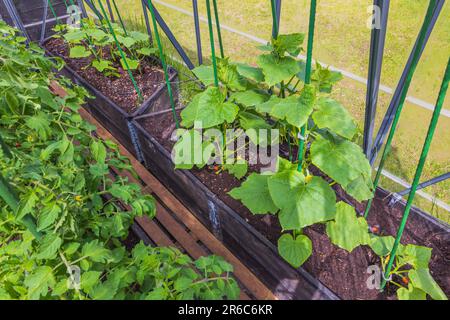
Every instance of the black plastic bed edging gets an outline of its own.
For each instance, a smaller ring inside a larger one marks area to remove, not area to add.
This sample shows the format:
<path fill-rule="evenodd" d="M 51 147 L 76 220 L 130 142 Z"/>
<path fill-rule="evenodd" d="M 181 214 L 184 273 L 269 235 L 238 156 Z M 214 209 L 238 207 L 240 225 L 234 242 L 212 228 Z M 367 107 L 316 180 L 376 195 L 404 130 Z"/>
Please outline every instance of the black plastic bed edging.
<path fill-rule="evenodd" d="M 224 203 L 199 180 L 190 172 L 186 170 L 174 170 L 174 165 L 169 152 L 139 124 L 140 116 L 131 122 L 136 129 L 139 145 L 144 159 L 144 163 L 149 170 L 194 213 L 199 220 L 210 230 L 242 261 L 281 299 L 322 300 L 339 300 L 338 296 L 302 268 L 294 269 L 279 256 L 277 248 L 268 240 L 251 226 L 232 209 Z M 153 115 L 147 114 L 142 119 Z"/>
<path fill-rule="evenodd" d="M 66 64 L 60 73 L 69 78 L 75 83 L 84 87 L 88 90 L 89 94 L 96 98 L 87 100 L 88 107 L 87 111 L 93 115 L 100 123 L 112 133 L 114 137 L 136 157 L 143 162 L 142 156 L 136 141 L 136 135 L 130 121 L 135 117 L 150 112 L 154 112 L 166 109 L 170 102 L 167 87 L 165 82 L 160 85 L 150 98 L 146 99 L 133 113 L 126 113 L 123 109 L 97 89 L 68 66 Z M 169 66 L 169 79 L 172 84 L 176 82 L 178 75 L 177 71 Z M 55 56 L 62 57 L 54 54 L 45 48 L 45 44 L 52 38 L 47 38 L 42 44 L 48 56 Z M 153 57 L 152 61 L 160 65 L 159 61 Z M 176 86 L 172 85 L 172 89 L 176 92 Z"/>

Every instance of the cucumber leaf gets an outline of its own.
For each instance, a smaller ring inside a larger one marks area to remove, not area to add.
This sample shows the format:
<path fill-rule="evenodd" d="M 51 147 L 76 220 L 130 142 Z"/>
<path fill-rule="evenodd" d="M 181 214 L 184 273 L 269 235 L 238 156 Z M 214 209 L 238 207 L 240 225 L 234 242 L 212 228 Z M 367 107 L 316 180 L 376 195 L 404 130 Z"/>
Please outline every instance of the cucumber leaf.
<path fill-rule="evenodd" d="M 294 240 L 291 234 L 284 234 L 279 238 L 278 243 L 278 250 L 280 255 L 295 268 L 299 267 L 311 256 L 312 252 L 312 242 L 307 236 L 303 235 L 298 235 Z"/>

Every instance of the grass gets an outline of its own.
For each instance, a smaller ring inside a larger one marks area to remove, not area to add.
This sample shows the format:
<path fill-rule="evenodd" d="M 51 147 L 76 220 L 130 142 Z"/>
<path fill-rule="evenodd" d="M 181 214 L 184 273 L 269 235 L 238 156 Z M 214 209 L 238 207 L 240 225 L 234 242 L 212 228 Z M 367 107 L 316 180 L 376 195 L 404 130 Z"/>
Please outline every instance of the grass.
<path fill-rule="evenodd" d="M 369 55 L 370 30 L 366 25 L 369 18 L 368 7 L 374 2 L 367 0 L 324 0 L 318 2 L 314 54 L 316 59 L 362 76 L 366 78 Z M 391 3 L 381 83 L 395 88 L 418 33 L 425 14 L 428 1 L 395 0 Z M 414 77 L 408 94 L 434 104 L 436 100 L 450 50 L 450 4 L 446 2 Z M 405 106 L 386 169 L 408 182 L 412 181 L 432 113 L 408 102 Z M 269 39 L 271 34 L 270 0 L 218 0 L 221 23 L 264 39 Z M 450 118 L 441 117 L 422 177 L 425 180 L 450 171 L 449 151 L 450 139 Z M 154 4 L 194 63 L 196 63 L 196 48 L 193 18 L 156 3 Z M 361 126 L 363 127 L 366 89 L 364 85 L 346 78 L 337 86 L 333 95 L 349 109 Z M 283 0 L 280 29 L 280 33 L 307 32 L 309 8 L 309 0 Z M 255 63 L 259 51 L 255 48 L 256 43 L 239 35 L 222 30 L 225 54 L 235 60 Z M 118 0 L 117 3 L 127 23 L 139 24 L 143 22 L 140 0 Z M 417 196 L 415 204 L 444 221 L 450 222 L 450 213 Z M 427 188 L 423 190 L 450 204 L 450 180 Z M 380 93 L 376 124 L 376 131 L 392 96 L 385 93 Z M 207 24 L 201 23 L 203 50 L 203 56 L 210 56 Z M 165 3 L 171 4 L 192 12 L 191 0 L 164 0 Z M 404 188 L 384 178 L 381 185 L 393 191 L 399 191 Z M 199 1 L 200 16 L 206 16 L 205 1 Z M 443 108 L 450 109 L 450 97 L 447 98 Z M 166 39 L 166 48 L 171 51 L 171 47 Z M 184 83 L 190 83 L 188 78 L 183 78 Z"/>

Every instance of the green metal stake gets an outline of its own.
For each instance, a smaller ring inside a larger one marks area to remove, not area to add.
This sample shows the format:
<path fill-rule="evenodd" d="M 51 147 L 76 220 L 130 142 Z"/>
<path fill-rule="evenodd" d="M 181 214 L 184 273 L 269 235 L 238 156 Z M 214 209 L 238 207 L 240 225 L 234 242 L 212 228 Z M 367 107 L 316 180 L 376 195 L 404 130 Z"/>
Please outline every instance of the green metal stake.
<path fill-rule="evenodd" d="M 419 162 L 416 171 L 409 196 L 407 202 L 394 244 L 393 248 L 390 254 L 390 258 L 385 273 L 385 277 L 383 277 L 382 286 L 382 290 L 386 284 L 386 279 L 389 276 L 402 235 L 404 230 L 417 189 L 423 169 L 435 131 L 445 99 L 449 84 L 450 78 L 450 59 L 449 59 L 446 70 L 437 101 L 430 124 Z"/>
<path fill-rule="evenodd" d="M 305 73 L 305 84 L 310 84 L 311 80 L 312 66 L 312 59 L 313 45 L 315 26 L 315 21 L 317 4 L 316 0 L 311 0 L 310 16 L 309 23 L 308 41 L 307 52 L 306 68 Z M 302 171 L 302 164 L 305 145 L 305 137 L 307 126 L 307 122 L 301 129 L 301 135 L 299 143 L 298 158 L 299 163 L 298 164 L 298 171 Z"/>
<path fill-rule="evenodd" d="M 60 24 L 59 18 L 58 17 L 55 11 L 51 2 L 51 0 L 47 0 L 48 3 L 53 15 L 54 15 L 56 23 L 59 24 Z"/>
<path fill-rule="evenodd" d="M 429 6 L 427 12 L 425 19 L 420 31 L 417 46 L 416 46 L 411 67 L 407 76 L 403 90 L 399 100 L 399 105 L 395 114 L 392 124 L 380 162 L 374 181 L 374 189 L 372 198 L 368 200 L 365 211 L 364 217 L 367 218 L 376 192 L 386 160 L 391 148 L 392 141 L 394 137 L 400 117 L 413 76 L 419 61 L 420 55 L 420 49 L 423 45 L 425 38 L 427 29 L 431 21 L 431 19 L 435 5 L 436 0 L 430 0 Z"/>
<path fill-rule="evenodd" d="M 122 49 L 110 22 L 108 18 L 104 7 L 100 0 L 98 0 L 102 13 L 108 25 L 108 27 L 111 33 L 112 34 L 121 56 L 123 60 L 126 67 L 128 73 L 131 79 L 135 89 L 139 97 L 139 100 L 142 101 L 143 97 L 141 92 L 133 76 L 129 66 L 125 55 Z"/>
<path fill-rule="evenodd" d="M 206 0 L 207 12 L 208 21 L 209 33 L 211 48 L 212 59 L 214 76 L 214 83 L 217 88 L 219 85 L 217 67 L 217 63 L 215 53 L 214 35 L 212 23 L 211 14 L 210 0 Z"/>
<path fill-rule="evenodd" d="M 218 37 L 219 45 L 221 56 L 221 58 L 224 58 L 224 52 L 222 39 L 221 32 L 219 17 L 218 10 L 217 1 L 215 0 L 213 0 L 213 6 L 215 17 L 217 31 Z"/>
<path fill-rule="evenodd" d="M 273 23 L 273 31 L 272 35 L 273 39 L 276 39 L 278 37 L 279 29 L 278 21 L 277 16 L 276 9 L 275 0 L 271 0 L 271 7 Z"/>
<path fill-rule="evenodd" d="M 115 0 L 112 0 L 113 5 L 116 12 L 119 20 L 123 29 L 125 36 L 128 36 L 128 34 L 123 21 L 117 6 Z"/>
<path fill-rule="evenodd" d="M 167 66 L 164 53 L 163 48 L 159 34 L 153 5 L 151 0 L 148 0 L 148 5 L 151 13 L 153 26 L 155 34 L 155 38 L 157 43 L 164 72 L 165 76 L 166 85 L 167 85 L 170 102 L 172 110 L 173 116 L 176 126 L 177 130 L 179 128 L 179 124 L 175 108 L 175 106 L 172 89 L 168 73 Z"/>

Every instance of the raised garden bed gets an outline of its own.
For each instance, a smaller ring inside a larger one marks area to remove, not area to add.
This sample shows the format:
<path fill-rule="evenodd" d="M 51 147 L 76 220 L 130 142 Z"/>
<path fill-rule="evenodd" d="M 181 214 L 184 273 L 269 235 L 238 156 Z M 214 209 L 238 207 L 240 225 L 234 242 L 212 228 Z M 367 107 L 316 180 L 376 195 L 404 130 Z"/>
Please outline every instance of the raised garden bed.
<path fill-rule="evenodd" d="M 218 175 L 208 169 L 187 171 L 174 169 L 170 154 L 174 142 L 169 139 L 175 127 L 170 112 L 139 116 L 132 122 L 135 127 L 146 166 L 173 192 L 178 195 L 185 205 L 198 215 L 199 219 L 261 277 L 271 289 L 289 299 L 395 299 L 395 291 L 389 289 L 382 293 L 367 288 L 366 283 L 368 276 L 367 269 L 370 265 L 379 264 L 379 258 L 367 247 L 359 247 L 350 253 L 333 245 L 326 235 L 321 225 L 306 228 L 305 233 L 312 239 L 314 251 L 312 255 L 302 268 L 294 269 L 279 256 L 276 246 L 276 242 L 281 229 L 275 216 L 254 216 L 239 202 L 227 195 L 232 188 L 240 185 L 239 181 L 224 171 Z M 448 296 L 450 290 L 450 285 L 448 265 L 450 242 L 450 228 L 414 207 L 402 242 L 428 246 L 434 249 L 429 269 Z M 371 225 L 379 225 L 380 235 L 395 235 L 405 205 L 401 201 L 392 209 L 383 200 L 388 195 L 386 191 L 379 188 L 369 221 Z M 338 190 L 342 200 L 346 196 Z"/>
<path fill-rule="evenodd" d="M 93 98 L 88 100 L 88 110 L 99 122 L 110 130 L 120 143 L 140 159 L 139 151 L 133 143 L 134 139 L 134 133 L 129 121 L 134 117 L 149 112 L 156 112 L 166 108 L 169 103 L 169 98 L 163 71 L 158 60 L 154 58 L 145 59 L 142 74 L 136 74 L 135 78 L 144 98 L 142 103 L 138 104 L 138 96 L 129 77 L 124 70 L 119 71 L 122 76 L 118 78 L 107 77 L 92 67 L 86 67 L 93 58 L 77 59 L 70 59 L 67 45 L 61 39 L 49 38 L 42 43 L 48 55 L 61 57 L 66 63 L 61 73 L 76 83 L 85 87 Z M 178 76 L 176 71 L 169 66 L 169 80 L 174 84 Z M 172 85 L 174 91 L 177 87 Z"/>

